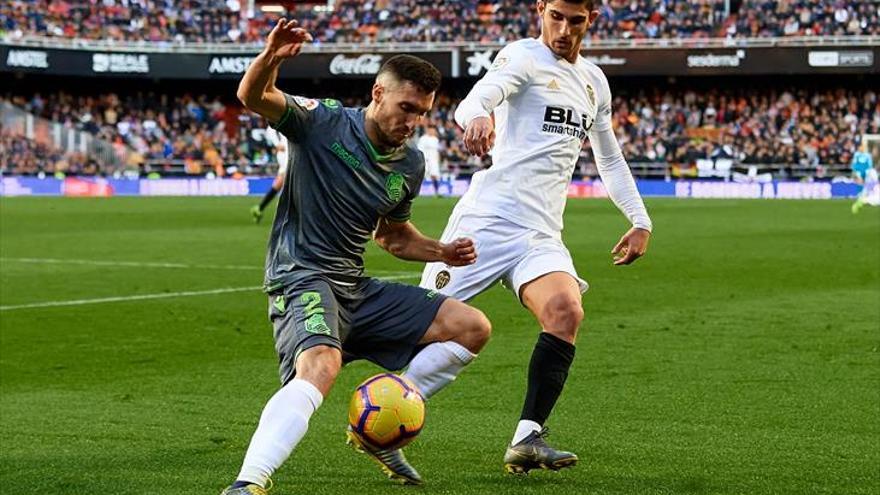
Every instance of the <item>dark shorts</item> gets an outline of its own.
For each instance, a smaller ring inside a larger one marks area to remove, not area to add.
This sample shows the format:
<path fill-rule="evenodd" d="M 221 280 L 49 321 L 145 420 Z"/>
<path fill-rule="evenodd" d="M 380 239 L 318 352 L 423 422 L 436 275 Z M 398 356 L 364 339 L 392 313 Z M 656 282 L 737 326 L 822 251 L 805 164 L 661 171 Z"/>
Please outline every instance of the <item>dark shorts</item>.
<path fill-rule="evenodd" d="M 368 278 L 362 278 L 350 285 L 337 282 L 320 273 L 308 273 L 282 289 L 269 294 L 269 316 L 274 328 L 275 345 L 279 358 L 281 381 L 284 385 L 295 376 L 295 364 L 300 352 L 318 345 L 327 345 L 341 349 L 345 360 L 366 359 L 388 370 L 400 370 L 408 364 L 419 348 L 418 344 L 433 321 L 445 297 L 437 292 L 418 287 Z"/>

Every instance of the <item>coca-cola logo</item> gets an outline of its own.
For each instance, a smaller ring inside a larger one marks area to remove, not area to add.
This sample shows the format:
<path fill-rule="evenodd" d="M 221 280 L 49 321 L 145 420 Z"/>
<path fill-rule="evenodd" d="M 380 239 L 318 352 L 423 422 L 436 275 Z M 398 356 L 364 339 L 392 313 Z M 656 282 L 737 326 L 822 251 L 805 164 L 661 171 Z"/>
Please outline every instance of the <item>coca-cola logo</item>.
<path fill-rule="evenodd" d="M 329 68 L 330 74 L 337 75 L 376 74 L 380 69 L 383 56 L 374 54 L 365 54 L 355 57 L 348 57 L 342 54 L 338 54 L 332 59 Z"/>

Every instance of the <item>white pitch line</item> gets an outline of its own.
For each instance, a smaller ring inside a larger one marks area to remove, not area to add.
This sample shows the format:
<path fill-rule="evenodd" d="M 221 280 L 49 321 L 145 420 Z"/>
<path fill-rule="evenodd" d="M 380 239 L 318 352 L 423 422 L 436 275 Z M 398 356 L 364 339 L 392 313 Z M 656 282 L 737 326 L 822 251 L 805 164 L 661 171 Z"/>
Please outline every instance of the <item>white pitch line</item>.
<path fill-rule="evenodd" d="M 77 265 L 112 266 L 155 268 L 205 269 L 236 270 L 264 270 L 264 266 L 250 265 L 229 265 L 195 264 L 157 262 L 120 261 L 100 260 L 72 259 L 42 258 L 18 258 L 2 257 L 0 262 L 14 262 L 38 264 L 68 264 Z M 415 275 L 417 272 L 401 271 L 382 271 L 381 270 L 371 272 L 378 275 Z"/>
<path fill-rule="evenodd" d="M 248 286 L 250 287 L 227 288 L 199 291 L 190 291 L 124 296 L 90 299 L 59 301 L 49 301 L 45 302 L 16 305 L 0 306 L 0 311 L 5 311 L 21 309 L 73 306 L 142 300 L 186 297 L 261 290 L 262 286 Z M 401 280 L 414 278 L 421 275 L 413 273 L 404 275 L 392 276 L 381 278 L 384 280 Z"/>
<path fill-rule="evenodd" d="M 178 263 L 154 262 L 116 261 L 89 260 L 77 259 L 34 258 L 0 258 L 1 261 L 41 264 L 69 264 L 82 265 L 105 266 L 145 267 L 156 268 L 195 268 L 218 269 L 241 270 L 257 270 L 263 267 L 244 265 L 197 265 Z"/>
<path fill-rule="evenodd" d="M 5 311 L 19 309 L 70 306 L 142 300 L 182 297 L 186 297 L 258 290 L 261 286 L 248 286 L 250 287 L 227 288 L 199 291 L 190 291 L 137 295 L 90 299 L 59 301 L 53 301 L 16 305 L 0 306 L 0 311 Z"/>
<path fill-rule="evenodd" d="M 263 267 L 244 265 L 198 265 L 178 263 L 154 262 L 116 261 L 89 260 L 77 259 L 34 258 L 33 258 L 0 258 L 0 261 L 7 262 L 15 262 L 41 264 L 70 264 L 81 265 L 104 266 L 144 267 L 151 268 L 173 268 L 196 269 L 200 268 L 209 269 L 246 270 L 259 270 Z"/>

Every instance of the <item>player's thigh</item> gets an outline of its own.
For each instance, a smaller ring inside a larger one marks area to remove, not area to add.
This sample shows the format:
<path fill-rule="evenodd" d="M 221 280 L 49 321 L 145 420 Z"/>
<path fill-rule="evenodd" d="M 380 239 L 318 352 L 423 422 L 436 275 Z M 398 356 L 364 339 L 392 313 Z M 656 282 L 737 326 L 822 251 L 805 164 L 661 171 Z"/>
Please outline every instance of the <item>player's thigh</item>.
<path fill-rule="evenodd" d="M 302 352 L 317 346 L 326 346 L 336 349 L 341 349 L 339 309 L 335 295 L 329 283 L 320 277 L 312 277 L 289 285 L 279 292 L 269 295 L 269 316 L 273 325 L 276 351 L 279 357 L 279 368 L 282 384 L 286 383 L 297 374 L 297 361 Z"/>
<path fill-rule="evenodd" d="M 588 290 L 589 284 L 579 276 L 575 268 L 570 253 L 560 240 L 552 238 L 543 234 L 536 234 L 531 241 L 531 246 L 527 253 L 519 259 L 515 267 L 509 271 L 503 281 L 526 306 L 525 292 L 528 288 L 530 292 L 542 291 L 546 288 L 562 286 L 574 292 L 580 300 L 580 295 Z M 548 275 L 559 273 L 569 276 L 557 275 L 547 278 Z"/>
<path fill-rule="evenodd" d="M 350 304 L 351 326 L 343 344 L 343 350 L 350 359 L 366 359 L 388 370 L 397 370 L 403 368 L 417 351 L 421 339 L 430 326 L 447 297 L 435 291 L 413 286 L 373 279 L 368 279 L 358 290 L 358 298 Z"/>
<path fill-rule="evenodd" d="M 460 214 L 454 212 L 441 240 L 446 243 L 461 237 L 471 238 L 474 242 L 478 258 L 474 264 L 461 267 L 451 267 L 441 262 L 426 264 L 420 284 L 424 288 L 437 290 L 443 294 L 462 301 L 467 301 L 489 288 L 516 266 L 517 262 L 529 250 L 528 237 L 528 230 L 511 224 L 503 219 Z"/>
<path fill-rule="evenodd" d="M 588 289 L 588 284 L 578 275 L 568 250 L 558 240 L 539 235 L 533 242 L 533 247 L 529 252 L 517 265 L 505 282 L 515 293 L 523 304 L 534 314 L 544 329 L 568 340 L 572 340 L 583 317 L 581 301 L 582 293 Z"/>

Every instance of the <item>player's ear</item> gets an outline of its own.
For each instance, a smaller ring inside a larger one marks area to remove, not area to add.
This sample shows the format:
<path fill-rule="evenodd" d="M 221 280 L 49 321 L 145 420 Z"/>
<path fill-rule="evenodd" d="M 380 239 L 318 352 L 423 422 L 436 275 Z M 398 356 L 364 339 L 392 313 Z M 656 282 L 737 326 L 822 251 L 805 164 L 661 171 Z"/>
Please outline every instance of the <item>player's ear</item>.
<path fill-rule="evenodd" d="M 384 86 L 377 81 L 373 86 L 371 96 L 372 96 L 372 100 L 376 102 L 377 104 L 381 103 L 382 98 L 385 90 Z"/>
<path fill-rule="evenodd" d="M 546 8 L 546 4 L 544 0 L 539 0 L 535 3 L 537 3 L 537 11 L 539 15 L 539 16 L 543 16 L 543 14 Z"/>
<path fill-rule="evenodd" d="M 590 11 L 589 17 L 589 21 L 588 25 L 592 25 L 596 20 L 599 17 L 600 13 L 598 10 L 592 10 L 594 11 Z"/>

